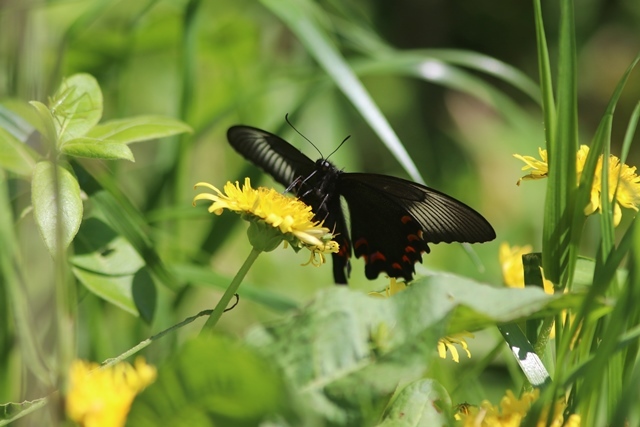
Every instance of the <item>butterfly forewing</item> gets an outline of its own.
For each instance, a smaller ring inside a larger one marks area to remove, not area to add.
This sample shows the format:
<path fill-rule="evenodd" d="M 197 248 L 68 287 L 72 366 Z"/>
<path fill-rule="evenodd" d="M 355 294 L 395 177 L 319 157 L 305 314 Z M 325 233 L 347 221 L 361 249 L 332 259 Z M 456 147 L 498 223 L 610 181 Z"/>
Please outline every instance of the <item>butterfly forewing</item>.
<path fill-rule="evenodd" d="M 390 176 L 376 174 L 346 173 L 341 176 L 339 192 L 349 201 L 349 197 L 359 199 L 362 193 L 379 193 L 386 203 L 391 203 L 399 206 L 419 224 L 425 241 L 430 243 L 453 242 L 480 243 L 495 239 L 495 231 L 485 218 L 467 205 L 443 193 L 425 186 L 406 180 Z"/>
<path fill-rule="evenodd" d="M 278 182 L 287 187 L 295 180 L 299 178 L 304 178 L 312 174 L 315 169 L 314 162 L 290 144 L 274 134 L 255 128 L 247 126 L 232 126 L 227 133 L 227 137 L 233 148 L 246 158 L 271 175 Z"/>

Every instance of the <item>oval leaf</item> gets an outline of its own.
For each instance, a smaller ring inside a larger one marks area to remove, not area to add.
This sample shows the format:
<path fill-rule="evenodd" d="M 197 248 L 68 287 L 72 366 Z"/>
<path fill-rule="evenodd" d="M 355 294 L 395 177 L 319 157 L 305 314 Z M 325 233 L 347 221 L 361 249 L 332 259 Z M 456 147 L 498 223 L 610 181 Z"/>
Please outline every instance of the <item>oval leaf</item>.
<path fill-rule="evenodd" d="M 134 158 L 133 154 L 127 145 L 119 142 L 107 141 L 85 137 L 76 138 L 67 142 L 62 145 L 61 150 L 64 154 L 77 157 L 92 158 L 107 160 L 128 160 L 133 162 Z"/>
<path fill-rule="evenodd" d="M 286 392 L 282 379 L 274 368 L 263 358 L 250 349 L 226 338 L 214 336 L 190 341 L 179 352 L 173 360 L 159 369 L 157 381 L 146 389 L 133 403 L 127 422 L 129 426 L 256 426 L 278 414 L 282 414 L 287 401 Z"/>
<path fill-rule="evenodd" d="M 434 380 L 428 379 L 423 379 L 411 383 L 404 388 L 393 401 L 383 421 L 378 427 L 420 427 L 443 426 L 450 424 L 447 414 L 451 412 L 451 401 L 447 392 L 441 384 Z"/>
<path fill-rule="evenodd" d="M 41 121 L 40 126 L 37 126 L 40 131 L 43 132 L 44 139 L 48 141 L 52 146 L 56 146 L 58 140 L 56 127 L 54 123 L 55 121 L 49 109 L 45 105 L 40 102 L 36 101 L 31 101 L 30 103 L 36 110 L 37 114 Z"/>
<path fill-rule="evenodd" d="M 109 121 L 96 126 L 86 135 L 89 137 L 99 139 L 104 139 L 125 144 L 169 136 L 186 132 L 192 132 L 191 128 L 183 122 L 172 118 L 161 116 L 140 116 L 138 117 Z"/>
<path fill-rule="evenodd" d="M 67 170 L 58 166 L 57 173 L 59 188 L 56 188 L 53 172 L 55 167 L 50 161 L 43 161 L 36 164 L 32 181 L 32 202 L 35 220 L 42 237 L 51 254 L 55 254 L 57 246 L 56 240 L 58 223 L 62 228 L 61 236 L 63 241 L 61 245 L 64 249 L 69 245 L 78 231 L 82 220 L 83 206 L 80 194 L 80 187 L 75 177 Z M 58 211 L 61 216 L 58 222 Z"/>
<path fill-rule="evenodd" d="M 94 77 L 88 74 L 80 73 L 71 76 L 64 80 L 50 101 L 49 110 L 54 118 L 59 144 L 83 136 L 98 123 L 102 115 L 103 105 L 103 100 L 100 88 Z"/>
<path fill-rule="evenodd" d="M 110 276 L 82 269 L 74 266 L 72 270 L 75 276 L 90 292 L 132 314 L 138 317 L 139 313 L 133 300 L 132 287 L 133 275 L 114 276 Z"/>

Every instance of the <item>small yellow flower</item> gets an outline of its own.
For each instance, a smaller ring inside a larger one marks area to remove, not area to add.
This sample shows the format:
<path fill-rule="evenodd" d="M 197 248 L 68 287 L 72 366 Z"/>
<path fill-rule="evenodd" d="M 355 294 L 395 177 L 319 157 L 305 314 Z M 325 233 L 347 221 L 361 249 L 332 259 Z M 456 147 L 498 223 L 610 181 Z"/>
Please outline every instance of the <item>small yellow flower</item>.
<path fill-rule="evenodd" d="M 388 287 L 381 291 L 377 292 L 369 292 L 369 295 L 376 297 L 384 298 L 388 298 L 407 288 L 407 284 L 403 282 L 399 282 L 394 278 L 390 278 L 390 283 Z"/>
<path fill-rule="evenodd" d="M 525 166 L 522 167 L 522 170 L 525 171 L 530 169 L 531 171 L 529 174 L 524 176 L 517 181 L 517 185 L 520 185 L 521 181 L 526 180 L 532 180 L 546 178 L 548 173 L 547 151 L 541 148 L 538 149 L 541 160 L 538 160 L 531 156 L 524 156 L 517 154 L 513 154 L 514 157 L 525 162 Z"/>
<path fill-rule="evenodd" d="M 238 182 L 233 183 L 227 182 L 223 189 L 224 193 L 209 183 L 201 182 L 197 183 L 194 187 L 206 187 L 215 193 L 201 193 L 194 198 L 193 203 L 199 200 L 208 200 L 212 202 L 208 209 L 209 212 L 219 215 L 226 209 L 233 211 L 242 215 L 243 219 L 250 221 L 249 237 L 253 246 L 263 251 L 269 251 L 274 249 L 283 241 L 288 242 L 296 251 L 303 247 L 311 250 L 312 254 L 310 262 L 314 265 L 322 264 L 325 260 L 323 253 L 337 253 L 339 248 L 337 243 L 331 240 L 333 236 L 328 228 L 322 226 L 322 223 L 313 220 L 314 215 L 311 208 L 298 199 L 286 196 L 272 189 L 262 187 L 252 189 L 249 178 L 245 178 L 244 184 L 241 188 Z M 321 256 L 316 260 L 316 254 Z"/>
<path fill-rule="evenodd" d="M 522 261 L 522 256 L 532 252 L 532 248 L 529 244 L 522 247 L 516 246 L 511 247 L 507 242 L 502 242 L 499 249 L 499 260 L 501 265 L 504 284 L 509 287 L 518 288 L 524 288 L 524 269 Z M 544 278 L 544 272 L 541 271 L 543 279 L 543 285 L 545 293 L 553 295 L 554 291 L 554 287 L 552 282 Z"/>
<path fill-rule="evenodd" d="M 118 427 L 124 425 L 131 405 L 135 396 L 156 379 L 156 368 L 145 363 L 144 359 L 138 358 L 135 362 L 135 367 L 125 362 L 109 367 L 101 369 L 98 364 L 78 360 L 72 363 L 69 376 L 69 390 L 66 397 L 66 411 L 69 418 L 84 427 Z"/>
<path fill-rule="evenodd" d="M 614 223 L 615 227 L 620 223 L 622 214 L 621 207 L 637 211 L 640 204 L 640 178 L 636 172 L 636 168 L 621 163 L 619 158 L 610 154 L 608 165 L 609 180 L 607 192 L 609 199 L 613 204 Z M 538 179 L 545 178 L 548 174 L 547 151 L 539 148 L 540 161 L 532 157 L 515 154 L 513 156 L 526 163 L 522 170 L 531 169 L 531 173 L 517 181 L 518 186 L 522 180 Z M 585 215 L 591 215 L 601 209 L 602 176 L 602 154 L 596 166 L 593 183 L 590 194 L 590 200 L 584 210 Z M 589 146 L 581 145 L 577 153 L 576 160 L 577 183 L 579 183 L 589 151 Z"/>
<path fill-rule="evenodd" d="M 468 332 L 463 332 L 452 336 L 445 337 L 439 340 L 437 346 L 438 353 L 440 358 L 446 359 L 447 351 L 451 353 L 452 360 L 457 363 L 459 363 L 459 354 L 455 344 L 460 345 L 466 353 L 468 358 L 472 358 L 466 342 L 464 338 L 474 338 L 474 335 Z"/>
<path fill-rule="evenodd" d="M 446 359 L 447 349 L 451 354 L 453 362 L 459 363 L 459 354 L 454 344 L 460 345 L 470 359 L 471 355 L 466 342 L 463 337 L 473 338 L 475 336 L 467 331 L 453 336 L 443 338 L 438 341 L 437 348 L 439 356 L 443 359 Z M 388 287 L 381 291 L 377 292 L 369 292 L 369 295 L 379 298 L 387 298 L 392 296 L 407 288 L 407 284 L 403 282 L 399 282 L 394 278 L 390 278 L 390 283 Z"/>
<path fill-rule="evenodd" d="M 520 426 L 522 421 L 533 404 L 539 397 L 539 390 L 537 389 L 532 392 L 525 392 L 519 400 L 509 389 L 506 394 L 502 399 L 499 406 L 495 406 L 485 399 L 478 407 L 470 405 L 466 405 L 463 411 L 458 411 L 454 418 L 459 421 L 456 425 L 467 427 L 516 427 Z M 563 414 L 566 404 L 561 400 L 554 405 L 552 422 L 549 426 L 556 427 L 578 427 L 582 424 L 579 415 L 571 415 L 568 420 L 564 422 Z M 536 425 L 538 427 L 545 427 L 549 412 L 549 405 L 543 410 L 539 419 Z"/>

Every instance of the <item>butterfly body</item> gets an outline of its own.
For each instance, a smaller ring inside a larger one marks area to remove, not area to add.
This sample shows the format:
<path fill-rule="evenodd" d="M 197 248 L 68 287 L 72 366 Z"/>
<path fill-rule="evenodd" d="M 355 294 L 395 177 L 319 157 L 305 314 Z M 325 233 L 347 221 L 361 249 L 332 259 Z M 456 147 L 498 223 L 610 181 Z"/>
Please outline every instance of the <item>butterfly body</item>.
<path fill-rule="evenodd" d="M 343 172 L 326 159 L 320 159 L 314 162 L 297 149 L 276 135 L 250 126 L 233 126 L 228 131 L 228 140 L 235 150 L 268 173 L 312 208 L 316 221 L 323 221 L 325 226 L 332 231 L 341 250 L 332 256 L 335 283 L 346 284 L 350 271 L 349 259 L 352 253 L 365 260 L 365 274 L 368 279 L 375 279 L 382 271 L 390 276 L 410 281 L 415 273 L 414 264 L 422 261 L 422 253 L 430 253 L 428 243 L 453 242 L 479 243 L 495 239 L 495 233 L 490 224 L 477 212 L 463 203 L 434 189 L 404 179 L 378 174 Z M 348 229 L 341 201 L 342 197 L 346 202 L 350 216 L 351 234 Z"/>

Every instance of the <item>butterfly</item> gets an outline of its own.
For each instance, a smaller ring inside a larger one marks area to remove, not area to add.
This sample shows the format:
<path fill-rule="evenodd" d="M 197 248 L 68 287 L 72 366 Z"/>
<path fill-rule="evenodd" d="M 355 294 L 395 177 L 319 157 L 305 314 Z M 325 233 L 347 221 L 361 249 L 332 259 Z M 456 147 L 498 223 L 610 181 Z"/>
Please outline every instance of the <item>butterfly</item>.
<path fill-rule="evenodd" d="M 314 162 L 299 150 L 281 138 L 269 132 L 249 126 L 237 125 L 228 129 L 227 136 L 229 143 L 237 152 L 272 176 L 276 180 L 313 209 L 315 221 L 323 221 L 325 227 L 331 229 L 339 246 L 339 252 L 332 254 L 334 279 L 337 284 L 346 284 L 351 269 L 349 260 L 353 251 L 356 257 L 363 257 L 365 262 L 365 276 L 372 281 L 383 271 L 390 277 L 411 281 L 415 272 L 414 263 L 422 260 L 422 253 L 430 253 L 428 243 L 453 242 L 479 243 L 492 240 L 496 237 L 494 229 L 484 217 L 465 204 L 441 192 L 417 183 L 391 176 L 368 173 L 347 173 L 339 169 L 326 159 L 321 158 Z M 351 231 L 349 235 L 341 198 L 345 199 L 349 214 Z"/>

